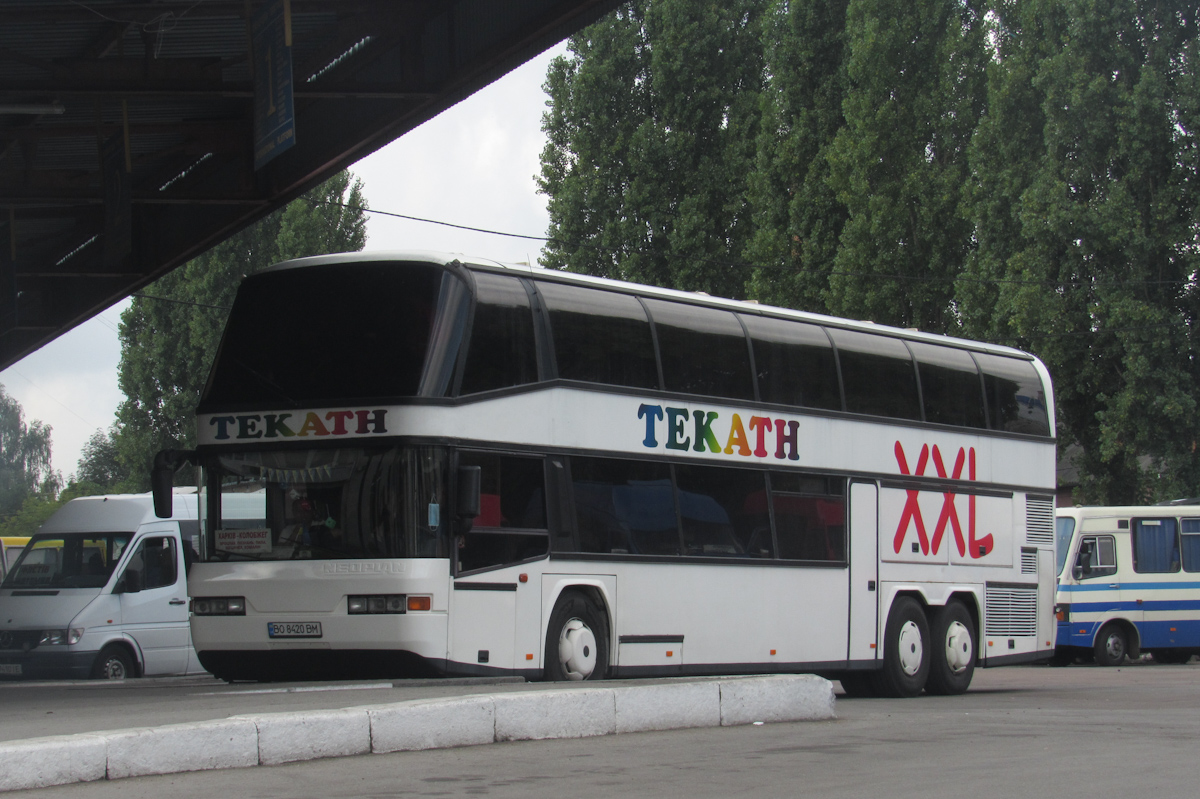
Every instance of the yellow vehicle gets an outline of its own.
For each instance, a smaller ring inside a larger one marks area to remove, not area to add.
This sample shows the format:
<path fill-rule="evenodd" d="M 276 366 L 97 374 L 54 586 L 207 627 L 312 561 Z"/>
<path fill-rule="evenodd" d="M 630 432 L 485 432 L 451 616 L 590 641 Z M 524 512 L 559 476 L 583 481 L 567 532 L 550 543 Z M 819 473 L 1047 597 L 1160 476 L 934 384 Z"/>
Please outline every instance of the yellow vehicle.
<path fill-rule="evenodd" d="M 0 581 L 6 576 L 11 567 L 16 561 L 26 544 L 30 541 L 30 537 L 22 537 L 4 536 L 0 538 Z"/>

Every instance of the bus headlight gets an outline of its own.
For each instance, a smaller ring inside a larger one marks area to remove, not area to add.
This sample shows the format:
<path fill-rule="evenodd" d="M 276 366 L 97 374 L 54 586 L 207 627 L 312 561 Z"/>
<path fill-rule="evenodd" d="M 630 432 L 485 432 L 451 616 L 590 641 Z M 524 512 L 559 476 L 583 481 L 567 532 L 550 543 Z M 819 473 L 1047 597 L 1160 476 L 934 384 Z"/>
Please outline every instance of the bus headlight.
<path fill-rule="evenodd" d="M 78 643 L 84 634 L 84 628 L 72 628 L 63 630 L 46 630 L 42 632 L 42 636 L 38 645 L 74 645 Z"/>
<path fill-rule="evenodd" d="M 373 614 L 405 614 L 407 606 L 407 596 L 401 593 L 394 595 L 379 595 L 347 596 L 347 612 L 352 615 Z"/>
<path fill-rule="evenodd" d="M 198 616 L 218 616 L 222 615 L 245 616 L 245 597 L 205 597 L 203 598 L 193 598 L 192 603 L 192 612 Z"/>

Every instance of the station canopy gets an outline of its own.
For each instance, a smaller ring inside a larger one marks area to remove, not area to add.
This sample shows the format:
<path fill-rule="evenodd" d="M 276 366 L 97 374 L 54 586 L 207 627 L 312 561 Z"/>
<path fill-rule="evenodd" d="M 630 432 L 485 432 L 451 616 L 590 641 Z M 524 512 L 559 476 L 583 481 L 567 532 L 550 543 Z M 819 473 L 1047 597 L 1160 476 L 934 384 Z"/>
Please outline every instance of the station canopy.
<path fill-rule="evenodd" d="M 617 6 L 612 0 L 91 0 L 0 0 L 0 369 L 7 366 L 444 110 Z"/>

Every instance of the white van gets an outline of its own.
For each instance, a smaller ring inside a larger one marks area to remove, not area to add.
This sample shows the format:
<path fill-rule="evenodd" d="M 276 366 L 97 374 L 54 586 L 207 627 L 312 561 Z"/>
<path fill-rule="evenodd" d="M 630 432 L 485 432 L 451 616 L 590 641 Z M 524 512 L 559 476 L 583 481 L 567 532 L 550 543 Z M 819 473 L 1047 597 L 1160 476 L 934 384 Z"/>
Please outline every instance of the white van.
<path fill-rule="evenodd" d="M 198 529 L 195 492 L 175 494 L 172 518 L 162 520 L 155 515 L 151 494 L 95 496 L 69 501 L 43 524 L 0 585 L 0 677 L 121 679 L 136 676 L 178 675 L 203 672 L 191 644 L 186 576 Z"/>

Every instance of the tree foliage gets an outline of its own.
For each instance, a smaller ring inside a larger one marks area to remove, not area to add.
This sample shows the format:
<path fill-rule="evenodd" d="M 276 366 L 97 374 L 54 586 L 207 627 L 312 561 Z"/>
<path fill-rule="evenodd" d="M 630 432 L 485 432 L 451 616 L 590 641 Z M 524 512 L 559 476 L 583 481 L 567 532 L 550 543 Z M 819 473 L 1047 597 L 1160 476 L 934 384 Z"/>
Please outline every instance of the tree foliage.
<path fill-rule="evenodd" d="M 21 405 L 6 392 L 0 384 L 0 521 L 17 512 L 29 497 L 53 497 L 62 486 L 61 476 L 52 469 L 51 427 L 37 420 L 26 423 Z"/>
<path fill-rule="evenodd" d="M 1195 3 L 1184 0 L 824 0 L 746 0 L 731 4 L 636 0 L 570 40 L 570 54 L 550 66 L 540 189 L 549 196 L 551 241 L 542 255 L 546 265 L 1018 345 L 1039 354 L 1055 377 L 1061 444 L 1080 444 L 1084 498 L 1094 502 L 1133 502 L 1200 493 L 1196 282 L 1200 259 L 1200 50 Z"/>
<path fill-rule="evenodd" d="M 366 241 L 366 214 L 361 181 L 344 171 L 286 206 L 240 232 L 147 287 L 122 316 L 120 331 L 122 353 L 119 368 L 119 385 L 126 398 L 119 406 L 112 439 L 117 451 L 118 479 L 146 490 L 148 474 L 155 452 L 167 448 L 192 448 L 195 443 L 195 413 L 240 279 L 281 260 L 321 254 L 362 250 Z"/>

